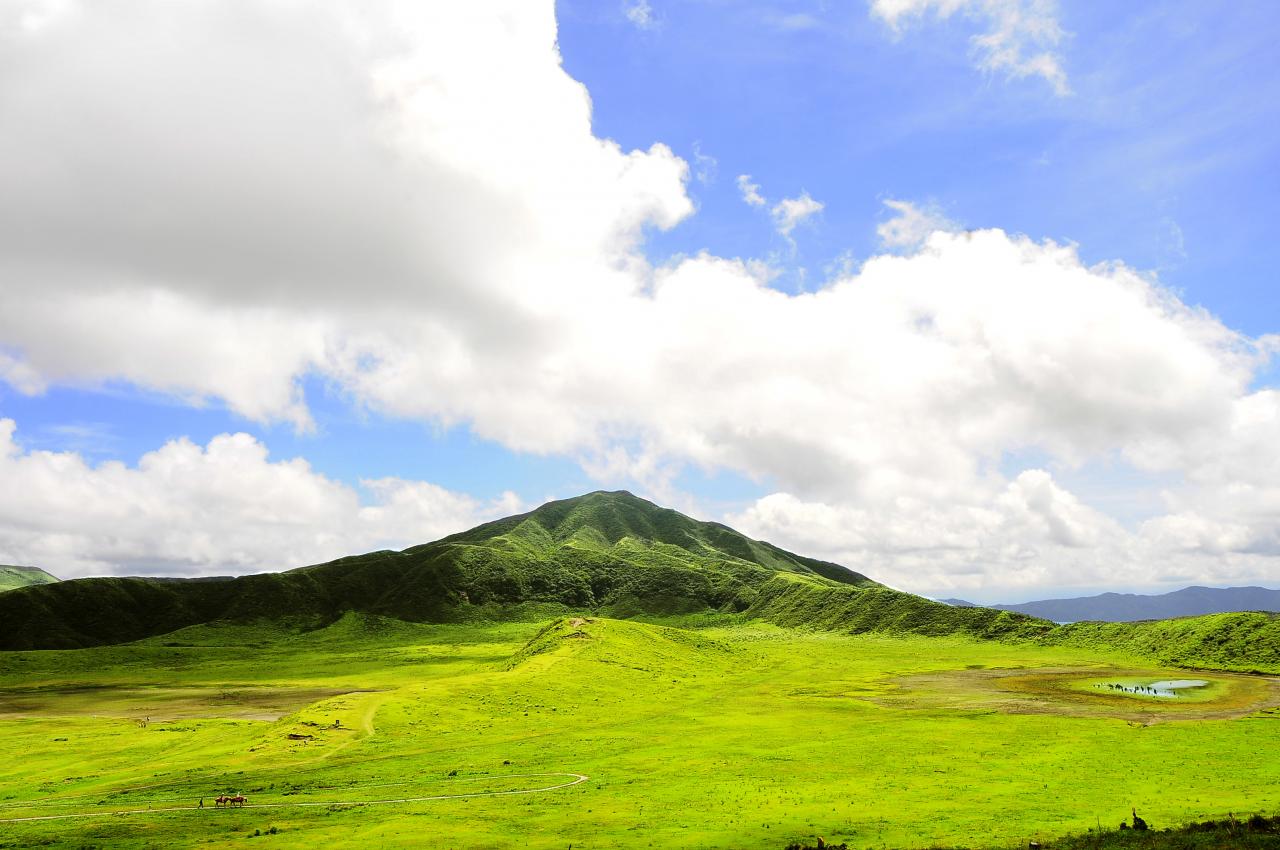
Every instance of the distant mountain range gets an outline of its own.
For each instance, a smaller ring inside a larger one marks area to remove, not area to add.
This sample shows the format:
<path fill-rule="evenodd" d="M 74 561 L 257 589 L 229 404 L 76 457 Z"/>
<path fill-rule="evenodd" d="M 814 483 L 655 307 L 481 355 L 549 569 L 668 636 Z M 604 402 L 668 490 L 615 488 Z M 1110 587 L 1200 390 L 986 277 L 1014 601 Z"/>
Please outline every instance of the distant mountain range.
<path fill-rule="evenodd" d="M 35 567 L 8 565 L 0 565 L 0 592 L 26 586 L 46 584 L 58 582 L 58 578 L 43 570 Z"/>
<path fill-rule="evenodd" d="M 1093 596 L 1043 600 L 1014 604 L 993 604 L 986 607 L 1022 613 L 1058 622 L 1100 621 L 1105 622 L 1131 622 L 1249 611 L 1280 612 L 1280 590 L 1252 587 L 1213 588 L 1193 586 L 1173 592 L 1156 595 L 1126 594 L 1109 592 Z M 942 599 L 945 603 L 958 607 L 978 607 L 973 603 L 960 599 Z"/>

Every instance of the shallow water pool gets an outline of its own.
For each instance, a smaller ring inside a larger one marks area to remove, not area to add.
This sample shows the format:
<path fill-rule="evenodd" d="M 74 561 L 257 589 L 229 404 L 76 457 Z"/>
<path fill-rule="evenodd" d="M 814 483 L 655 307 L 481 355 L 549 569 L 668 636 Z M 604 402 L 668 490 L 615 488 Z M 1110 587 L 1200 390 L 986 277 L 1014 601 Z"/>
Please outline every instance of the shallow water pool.
<path fill-rule="evenodd" d="M 1178 680 L 1140 681 L 1129 681 L 1105 683 L 1094 685 L 1098 688 L 1143 696 L 1150 696 L 1162 698 L 1176 698 L 1181 695 L 1180 692 L 1205 687 L 1210 683 L 1206 680 L 1192 679 L 1176 679 Z"/>

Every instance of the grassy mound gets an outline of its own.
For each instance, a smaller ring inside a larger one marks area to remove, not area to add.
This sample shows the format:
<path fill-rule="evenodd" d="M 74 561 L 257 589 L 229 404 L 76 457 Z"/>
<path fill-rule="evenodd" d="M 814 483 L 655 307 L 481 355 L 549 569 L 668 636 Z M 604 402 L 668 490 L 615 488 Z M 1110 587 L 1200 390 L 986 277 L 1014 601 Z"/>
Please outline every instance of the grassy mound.
<path fill-rule="evenodd" d="M 47 572 L 35 567 L 8 565 L 0 565 L 0 592 L 33 585 L 40 585 L 58 582 L 58 578 Z"/>

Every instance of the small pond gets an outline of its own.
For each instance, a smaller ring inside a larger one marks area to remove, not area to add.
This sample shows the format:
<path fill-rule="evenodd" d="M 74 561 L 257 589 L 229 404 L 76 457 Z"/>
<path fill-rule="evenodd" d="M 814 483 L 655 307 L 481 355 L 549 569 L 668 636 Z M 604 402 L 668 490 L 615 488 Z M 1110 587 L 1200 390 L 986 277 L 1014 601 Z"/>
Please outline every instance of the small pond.
<path fill-rule="evenodd" d="M 1192 679 L 1175 679 L 1177 680 L 1104 682 L 1093 685 L 1097 688 L 1105 691 L 1121 692 L 1129 694 L 1162 698 L 1176 698 L 1180 696 L 1185 696 L 1187 691 L 1205 687 L 1210 683 L 1206 680 Z"/>

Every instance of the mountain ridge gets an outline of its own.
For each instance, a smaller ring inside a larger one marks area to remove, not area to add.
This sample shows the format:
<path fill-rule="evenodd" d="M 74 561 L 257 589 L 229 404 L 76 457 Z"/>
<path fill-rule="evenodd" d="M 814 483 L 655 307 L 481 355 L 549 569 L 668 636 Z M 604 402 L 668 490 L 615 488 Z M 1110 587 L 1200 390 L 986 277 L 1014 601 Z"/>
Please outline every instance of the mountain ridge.
<path fill-rule="evenodd" d="M 351 613 L 422 623 L 543 620 L 574 614 L 647 619 L 710 614 L 731 615 L 804 630 L 946 637 L 1082 646 L 1126 653 L 1182 666 L 1254 672 L 1280 672 L 1280 615 L 1244 613 L 1142 623 L 1079 623 L 1063 626 L 1022 613 L 985 607 L 954 607 L 887 587 L 841 566 L 791 553 L 717 523 L 700 522 L 622 491 L 600 491 L 546 505 L 402 551 L 378 551 L 285 571 L 221 579 L 89 578 L 0 592 L 0 650 L 74 649 L 154 638 L 196 625 L 272 621 L 305 630 L 320 629 Z"/>
<path fill-rule="evenodd" d="M 1280 612 L 1280 591 L 1256 586 L 1216 588 L 1194 585 L 1164 594 L 1139 594 L 1107 592 L 1090 596 L 1035 600 L 1023 603 L 993 604 L 984 607 L 1023 613 L 1057 622 L 1133 622 L 1251 611 Z M 975 604 L 959 599 L 941 599 L 944 603 L 958 607 L 971 607 Z"/>
<path fill-rule="evenodd" d="M 130 641 L 205 622 L 289 617 L 325 623 L 351 610 L 413 621 L 440 622 L 512 616 L 522 607 L 551 606 L 599 611 L 622 616 L 744 611 L 753 603 L 758 588 L 776 574 L 787 573 L 817 584 L 856 586 L 876 584 L 867 577 L 831 563 L 808 558 L 747 537 L 721 524 L 698 521 L 623 491 L 599 491 L 559 501 L 401 551 L 377 551 L 283 571 L 212 580 L 126 577 L 81 579 L 35 588 L 21 588 L 0 598 L 0 649 L 72 648 Z"/>
<path fill-rule="evenodd" d="M 0 592 L 28 586 L 54 583 L 60 581 L 59 578 L 38 567 L 13 565 L 0 565 Z"/>

